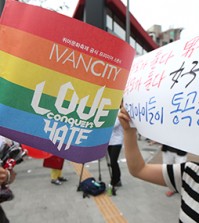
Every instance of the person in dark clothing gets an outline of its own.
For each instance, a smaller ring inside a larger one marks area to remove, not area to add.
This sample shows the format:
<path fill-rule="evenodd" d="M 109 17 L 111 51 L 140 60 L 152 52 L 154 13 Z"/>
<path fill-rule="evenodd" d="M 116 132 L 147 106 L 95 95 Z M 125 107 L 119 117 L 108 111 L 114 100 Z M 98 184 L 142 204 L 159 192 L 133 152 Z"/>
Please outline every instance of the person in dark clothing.
<path fill-rule="evenodd" d="M 0 168 L 0 191 L 1 189 L 1 185 L 5 184 L 10 183 L 14 180 L 15 176 L 15 174 L 12 170 L 10 173 L 10 171 L 5 169 L 1 167 Z M 9 223 L 9 221 L 2 207 L 1 206 L 0 204 L 0 223 Z"/>
<path fill-rule="evenodd" d="M 15 180 L 16 174 L 13 170 L 9 170 L 2 167 L 0 167 L 0 191 L 2 190 L 2 186 L 9 184 L 10 184 Z M 13 143 L 12 142 L 11 140 L 0 135 L 0 149 L 2 152 L 2 148 L 6 147 L 5 146 L 5 145 L 9 146 Z M 9 223 L 9 221 L 0 203 L 0 223 Z M 0 202 L 3 202 L 1 199 Z"/>
<path fill-rule="evenodd" d="M 3 223 L 9 223 L 9 220 L 8 220 L 4 211 L 1 206 L 0 204 L 0 222 Z"/>
<path fill-rule="evenodd" d="M 162 152 L 167 152 L 168 150 L 168 152 L 177 154 L 177 156 L 175 157 L 173 157 L 173 161 L 174 159 L 175 163 L 178 163 L 178 157 L 181 161 L 182 158 L 183 162 L 186 162 L 186 157 L 183 157 L 187 155 L 187 152 L 183 151 L 167 145 L 162 145 Z"/>

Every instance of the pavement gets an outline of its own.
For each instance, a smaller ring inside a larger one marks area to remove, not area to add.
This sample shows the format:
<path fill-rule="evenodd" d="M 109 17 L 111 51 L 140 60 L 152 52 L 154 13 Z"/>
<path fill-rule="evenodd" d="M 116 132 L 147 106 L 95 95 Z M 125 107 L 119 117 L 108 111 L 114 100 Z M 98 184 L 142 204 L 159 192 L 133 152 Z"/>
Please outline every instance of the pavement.
<path fill-rule="evenodd" d="M 171 197 L 166 197 L 165 193 L 167 188 L 142 181 L 131 176 L 128 171 L 123 149 L 119 159 L 122 175 L 122 182 L 123 186 L 117 189 L 116 196 L 110 196 L 106 193 L 95 197 L 83 198 L 82 193 L 77 190 L 82 165 L 65 160 L 63 174 L 69 180 L 59 187 L 50 183 L 50 169 L 42 167 L 43 160 L 39 159 L 35 159 L 28 157 L 20 164 L 14 167 L 17 174 L 16 180 L 10 186 L 16 197 L 11 201 L 9 201 L 1 204 L 11 222 L 9 223 L 34 223 L 38 222 L 47 223 L 119 223 L 127 222 L 132 223 L 171 223 L 178 222 L 178 214 L 180 203 L 180 196 L 177 194 Z M 96 161 L 85 164 L 83 175 L 83 179 L 92 176 L 98 180 L 99 178 L 108 185 L 110 180 L 110 175 L 108 169 L 106 158 L 102 158 L 100 162 Z M 143 137 L 138 143 L 142 154 L 146 162 L 157 163 L 162 162 L 161 157 L 160 145 L 156 144 L 150 146 Z M 193 155 L 189 154 L 189 159 L 199 161 L 198 157 Z"/>

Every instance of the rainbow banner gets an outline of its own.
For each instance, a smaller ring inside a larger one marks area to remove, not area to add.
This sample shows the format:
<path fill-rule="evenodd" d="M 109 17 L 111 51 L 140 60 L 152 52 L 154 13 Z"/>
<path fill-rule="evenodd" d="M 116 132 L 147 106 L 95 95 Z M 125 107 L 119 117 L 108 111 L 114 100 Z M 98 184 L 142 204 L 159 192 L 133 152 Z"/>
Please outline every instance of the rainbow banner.
<path fill-rule="evenodd" d="M 78 163 L 83 163 L 102 158 L 105 154 L 121 100 L 135 52 L 133 48 L 118 38 L 104 31 L 79 21 L 45 9 L 11 0 L 7 0 L 5 5 L 0 24 L 0 134 L 19 142 Z"/>

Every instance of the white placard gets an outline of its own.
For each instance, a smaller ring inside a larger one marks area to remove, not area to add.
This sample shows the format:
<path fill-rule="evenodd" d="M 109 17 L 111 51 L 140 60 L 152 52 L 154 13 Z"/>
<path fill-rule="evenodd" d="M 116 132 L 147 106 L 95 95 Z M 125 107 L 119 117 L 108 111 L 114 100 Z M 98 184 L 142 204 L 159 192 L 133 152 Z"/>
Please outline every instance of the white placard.
<path fill-rule="evenodd" d="M 134 60 L 131 71 L 124 94 L 124 104 L 140 134 L 155 141 L 172 146 L 191 153 L 199 155 L 199 35 L 186 41 L 184 40 L 179 40 L 157 49 Z"/>

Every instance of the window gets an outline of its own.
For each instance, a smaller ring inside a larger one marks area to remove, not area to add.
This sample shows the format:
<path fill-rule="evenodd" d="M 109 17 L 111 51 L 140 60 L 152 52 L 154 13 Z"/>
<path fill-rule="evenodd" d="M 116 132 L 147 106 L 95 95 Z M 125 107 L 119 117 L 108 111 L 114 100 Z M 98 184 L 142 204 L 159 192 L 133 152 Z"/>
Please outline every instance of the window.
<path fill-rule="evenodd" d="M 113 31 L 113 22 L 112 18 L 108 15 L 106 15 L 106 26 L 108 29 Z"/>
<path fill-rule="evenodd" d="M 116 34 L 117 32 L 117 34 L 121 39 L 125 40 L 125 32 L 123 28 L 114 21 L 114 29 L 113 30 Z"/>

